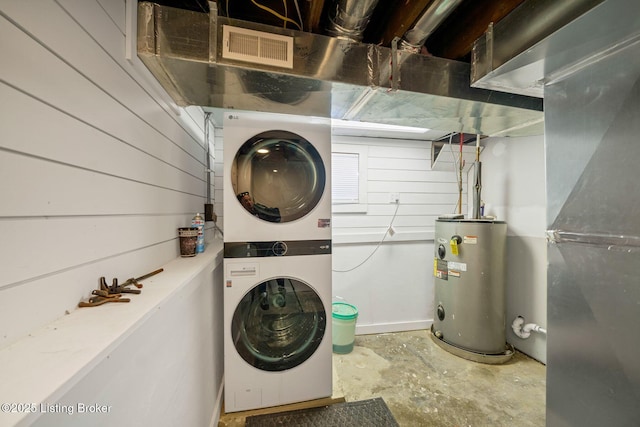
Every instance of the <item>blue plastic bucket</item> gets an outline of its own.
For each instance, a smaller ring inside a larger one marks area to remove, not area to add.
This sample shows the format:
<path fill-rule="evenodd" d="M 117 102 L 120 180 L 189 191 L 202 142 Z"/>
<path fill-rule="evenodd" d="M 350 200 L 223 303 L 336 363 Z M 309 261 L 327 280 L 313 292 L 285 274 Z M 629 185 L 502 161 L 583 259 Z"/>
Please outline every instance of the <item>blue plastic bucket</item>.
<path fill-rule="evenodd" d="M 353 350 L 355 338 L 355 329 L 358 313 L 357 308 L 350 304 L 342 302 L 334 302 L 332 305 L 332 336 L 333 352 L 339 354 L 345 354 L 349 353 Z"/>

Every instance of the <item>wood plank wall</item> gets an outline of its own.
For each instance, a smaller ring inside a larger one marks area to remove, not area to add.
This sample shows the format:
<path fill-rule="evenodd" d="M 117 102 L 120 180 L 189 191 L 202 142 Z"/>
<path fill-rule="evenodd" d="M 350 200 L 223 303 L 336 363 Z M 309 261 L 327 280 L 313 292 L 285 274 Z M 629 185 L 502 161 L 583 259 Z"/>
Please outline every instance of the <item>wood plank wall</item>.
<path fill-rule="evenodd" d="M 205 152 L 203 138 L 203 114 L 200 108 L 179 109 L 167 103 L 147 70 L 133 64 L 125 58 L 125 0 L 50 0 L 24 1 L 2 0 L 0 4 L 0 176 L 0 348 L 72 310 L 97 287 L 99 277 L 126 279 L 149 272 L 179 255 L 175 228 L 189 224 L 194 212 L 202 212 L 206 194 Z"/>

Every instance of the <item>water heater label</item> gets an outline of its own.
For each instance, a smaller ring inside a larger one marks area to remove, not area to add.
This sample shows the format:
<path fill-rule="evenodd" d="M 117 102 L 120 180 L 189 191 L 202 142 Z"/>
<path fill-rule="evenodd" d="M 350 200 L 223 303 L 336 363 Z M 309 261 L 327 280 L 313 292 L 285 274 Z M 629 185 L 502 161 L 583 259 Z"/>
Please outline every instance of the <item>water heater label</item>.
<path fill-rule="evenodd" d="M 468 244 L 477 244 L 478 237 L 476 236 L 464 236 L 463 239 L 463 243 Z"/>
<path fill-rule="evenodd" d="M 448 261 L 448 269 L 451 270 L 457 270 L 458 272 L 463 271 L 461 272 L 465 272 L 467 271 L 467 267 L 466 263 L 463 263 L 450 261 L 449 263 Z"/>
<path fill-rule="evenodd" d="M 448 265 L 447 261 L 436 258 L 435 257 L 434 264 L 434 276 L 437 278 L 444 280 L 448 280 Z"/>

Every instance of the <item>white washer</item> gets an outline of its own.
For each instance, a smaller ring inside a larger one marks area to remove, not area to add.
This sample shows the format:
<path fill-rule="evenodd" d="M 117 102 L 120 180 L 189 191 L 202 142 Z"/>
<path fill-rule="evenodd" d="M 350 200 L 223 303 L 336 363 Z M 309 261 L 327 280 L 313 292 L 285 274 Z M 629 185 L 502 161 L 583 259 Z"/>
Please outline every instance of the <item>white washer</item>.
<path fill-rule="evenodd" d="M 225 258 L 224 320 L 225 412 L 232 412 L 286 404 L 332 396 L 331 275 L 331 254 L 324 255 L 276 256 L 257 258 Z"/>
<path fill-rule="evenodd" d="M 331 239 L 330 219 L 331 215 L 331 128 L 329 119 L 254 112 L 224 112 L 224 182 L 224 241 L 231 242 L 288 240 L 322 240 Z M 246 199 L 251 199 L 247 206 Z"/>

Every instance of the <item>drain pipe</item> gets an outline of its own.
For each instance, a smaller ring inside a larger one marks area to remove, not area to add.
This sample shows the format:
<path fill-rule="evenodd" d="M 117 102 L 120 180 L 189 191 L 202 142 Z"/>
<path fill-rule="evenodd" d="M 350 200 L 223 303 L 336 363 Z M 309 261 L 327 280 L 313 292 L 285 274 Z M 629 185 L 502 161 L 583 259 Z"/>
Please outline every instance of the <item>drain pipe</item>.
<path fill-rule="evenodd" d="M 412 29 L 408 30 L 404 35 L 400 44 L 403 50 L 412 52 L 419 53 L 422 47 L 428 38 L 435 30 L 463 0 L 435 0 L 429 6 L 415 24 Z"/>
<path fill-rule="evenodd" d="M 337 0 L 330 6 L 328 18 L 329 23 L 326 29 L 327 33 L 332 36 L 357 42 L 361 42 L 363 38 L 363 34 L 370 20 L 378 0 Z"/>
<path fill-rule="evenodd" d="M 530 336 L 532 331 L 547 335 L 547 330 L 536 324 L 530 323 L 525 324 L 525 319 L 521 316 L 517 316 L 514 320 L 512 324 L 512 328 L 515 335 L 522 339 L 526 339 Z"/>

